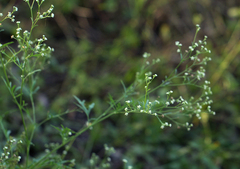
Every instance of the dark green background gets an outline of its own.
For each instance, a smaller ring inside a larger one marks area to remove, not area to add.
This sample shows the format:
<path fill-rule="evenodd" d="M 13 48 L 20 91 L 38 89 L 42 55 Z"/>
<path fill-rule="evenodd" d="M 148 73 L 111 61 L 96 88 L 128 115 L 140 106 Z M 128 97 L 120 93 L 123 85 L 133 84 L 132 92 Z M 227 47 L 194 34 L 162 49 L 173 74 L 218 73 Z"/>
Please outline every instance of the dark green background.
<path fill-rule="evenodd" d="M 240 108 L 240 91 L 239 87 L 240 81 L 239 57 L 240 45 L 240 1 L 234 0 L 136 0 L 46 0 L 43 7 L 46 11 L 53 3 L 55 18 L 40 21 L 33 37 L 39 37 L 45 34 L 48 39 L 47 44 L 56 49 L 50 63 L 42 73 L 39 80 L 40 91 L 36 96 L 38 118 L 43 119 L 48 111 L 56 113 L 75 108 L 73 95 L 77 95 L 80 99 L 85 99 L 88 103 L 95 102 L 93 114 L 98 115 L 108 108 L 108 93 L 117 99 L 123 91 L 120 81 L 121 80 L 128 86 L 133 82 L 135 75 L 142 63 L 142 53 L 147 52 L 152 53 L 152 58 L 161 58 L 161 63 L 153 67 L 152 72 L 159 74 L 153 85 L 160 84 L 164 76 L 169 74 L 178 63 L 180 59 L 176 51 L 175 41 L 180 41 L 186 49 L 190 45 L 195 33 L 195 27 L 197 23 L 202 27 L 197 38 L 202 40 L 204 35 L 208 35 L 208 47 L 211 51 L 212 60 L 207 67 L 206 78 L 210 81 L 213 92 L 212 98 L 214 102 L 211 109 L 216 112 L 216 116 L 207 116 L 204 120 L 200 121 L 193 119 L 194 126 L 189 133 L 184 129 L 177 129 L 176 126 L 162 130 L 157 119 L 144 115 L 114 116 L 100 124 L 94 126 L 93 130 L 86 132 L 77 139 L 67 157 L 68 159 L 76 158 L 77 168 L 85 166 L 91 153 L 94 152 L 102 156 L 104 143 L 113 146 L 117 150 L 113 157 L 113 163 L 112 168 L 122 168 L 121 158 L 126 158 L 136 168 L 152 169 L 173 168 L 225 168 L 240 168 L 240 144 L 239 140 L 240 120 L 239 112 Z M 34 138 L 36 146 L 32 148 L 32 156 L 38 156 L 40 152 L 44 150 L 44 143 L 60 141 L 56 131 L 50 124 L 57 126 L 63 124 L 76 131 L 83 126 L 86 119 L 83 113 L 73 112 L 64 117 L 64 121 L 57 120 L 46 123 L 38 130 Z M 12 10 L 12 5 L 18 6 L 19 10 L 16 14 L 16 20 L 21 20 L 22 30 L 30 29 L 29 12 L 26 3 L 19 0 L 6 1 L 0 0 L 0 12 L 5 13 Z M 3 81 L 0 85 L 1 98 L 0 105 L 1 112 L 5 112 L 14 106 Z M 6 119 L 6 126 L 12 130 L 13 135 L 20 134 L 21 118 L 11 113 Z M 2 43 L 9 41 L 16 28 L 14 24 L 7 22 L 4 26 L 5 32 L 1 32 L 0 41 Z M 194 95 L 198 92 L 189 93 L 183 88 L 178 88 L 176 92 L 184 96 Z M 3 143 L 3 133 L 0 137 Z"/>

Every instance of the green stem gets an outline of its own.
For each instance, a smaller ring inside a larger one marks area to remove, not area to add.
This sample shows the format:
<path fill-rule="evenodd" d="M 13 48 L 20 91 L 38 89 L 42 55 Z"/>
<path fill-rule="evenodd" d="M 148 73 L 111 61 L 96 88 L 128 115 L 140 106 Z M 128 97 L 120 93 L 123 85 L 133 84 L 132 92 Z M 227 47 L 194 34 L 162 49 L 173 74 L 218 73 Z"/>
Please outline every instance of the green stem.
<path fill-rule="evenodd" d="M 56 152 L 56 151 L 70 142 L 74 142 L 76 138 L 84 132 L 86 131 L 93 126 L 102 121 L 108 118 L 114 114 L 117 114 L 114 112 L 112 113 L 111 113 L 99 119 L 98 119 L 92 123 L 92 124 L 81 130 L 76 133 L 75 135 L 68 139 L 69 140 L 56 147 L 51 151 L 43 157 L 37 162 L 33 164 L 32 165 L 27 167 L 29 169 L 34 169 L 38 166 L 49 156 L 53 153 Z"/>

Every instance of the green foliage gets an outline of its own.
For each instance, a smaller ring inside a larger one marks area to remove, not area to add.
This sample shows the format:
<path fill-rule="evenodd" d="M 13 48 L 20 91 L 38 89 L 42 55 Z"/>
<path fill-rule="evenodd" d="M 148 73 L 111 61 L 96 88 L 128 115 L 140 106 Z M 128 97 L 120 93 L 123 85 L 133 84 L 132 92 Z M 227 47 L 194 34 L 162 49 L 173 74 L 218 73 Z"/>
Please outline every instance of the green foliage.
<path fill-rule="evenodd" d="M 77 157 L 77 167 L 85 167 L 90 165 L 85 163 L 86 159 L 100 159 L 94 167 L 99 167 L 106 162 L 104 157 L 98 157 L 95 144 L 109 143 L 124 149 L 124 167 L 143 168 L 147 166 L 151 168 L 174 168 L 201 167 L 216 168 L 221 167 L 232 168 L 239 166 L 237 161 L 239 154 L 235 150 L 239 149 L 235 136 L 235 131 L 239 125 L 238 108 L 237 87 L 239 83 L 237 79 L 239 72 L 236 68 L 239 62 L 237 56 L 239 46 L 237 41 L 239 26 L 235 26 L 234 19 L 231 20 L 225 32 L 235 31 L 227 45 L 221 45 L 222 41 L 213 42 L 217 37 L 211 37 L 206 45 L 206 40 L 198 41 L 196 36 L 190 48 L 181 47 L 180 43 L 176 42 L 178 55 L 172 55 L 169 51 L 175 51 L 175 47 L 166 48 L 161 54 L 161 63 L 156 63 L 160 52 L 149 46 L 165 45 L 176 38 L 176 31 L 173 25 L 179 26 L 178 13 L 174 6 L 169 1 L 142 1 L 130 2 L 126 4 L 111 0 L 104 2 L 88 2 L 72 0 L 62 8 L 64 1 L 55 1 L 56 5 L 67 15 L 72 11 L 75 15 L 79 9 L 74 7 L 80 4 L 90 10 L 79 20 L 81 32 L 75 24 L 74 31 L 81 33 L 95 26 L 101 31 L 107 33 L 109 37 L 104 35 L 104 41 L 95 42 L 96 39 L 88 40 L 93 37 L 82 37 L 78 40 L 68 38 L 71 33 L 65 26 L 72 21 L 64 23 L 60 29 L 64 29 L 67 36 L 66 43 L 62 47 L 59 40 L 57 44 L 58 48 L 68 49 L 72 56 L 69 60 L 69 69 L 60 93 L 50 95 L 54 98 L 49 111 L 39 104 L 39 83 L 46 83 L 39 74 L 49 60 L 53 63 L 55 58 L 50 58 L 51 52 L 41 41 L 35 41 L 33 37 L 39 37 L 40 31 L 47 22 L 38 23 L 39 28 L 30 33 L 22 34 L 19 28 L 29 25 L 25 22 L 17 23 L 17 30 L 21 37 L 13 36 L 20 46 L 17 51 L 15 43 L 4 43 L 0 48 L 2 55 L 1 61 L 2 69 L 1 75 L 6 88 L 1 86 L 1 94 L 5 97 L 1 99 L 1 128 L 4 136 L 1 136 L 1 140 L 5 140 L 6 146 L 10 145 L 9 141 L 12 136 L 23 140 L 20 154 L 18 149 L 10 156 L 11 162 L 2 156 L 4 167 L 25 167 L 33 168 L 37 166 L 44 168 L 73 168 L 74 160 L 65 160 Z M 168 23 L 155 25 L 162 16 L 168 5 L 172 6 L 171 19 L 172 25 Z M 42 134 L 42 140 L 48 143 L 44 152 L 42 146 L 34 156 L 27 153 L 31 150 L 35 150 L 39 142 L 33 139 Z M 61 113 L 70 99 L 66 93 L 74 96 L 78 109 Z M 209 57 L 199 56 L 210 52 L 204 48 L 211 48 L 213 55 L 221 55 L 222 57 L 216 57 L 207 69 L 209 73 L 205 73 L 205 62 L 209 61 Z M 219 100 L 212 106 L 223 116 L 218 116 L 214 119 L 217 123 L 209 119 L 209 113 L 214 114 L 211 108 L 211 86 L 214 94 L 212 100 Z M 40 15 L 36 14 L 43 2 L 34 1 L 35 7 L 27 1 L 31 11 L 31 16 L 37 16 L 34 21 L 39 21 Z M 142 59 L 136 57 L 143 51 L 151 51 L 152 55 L 144 54 L 144 62 L 142 68 L 138 68 Z M 205 16 L 199 14 L 193 15 L 193 23 L 200 23 Z M 175 28 L 182 33 L 192 32 L 185 27 L 191 27 L 192 23 L 188 22 L 187 26 Z M 162 37 L 164 43 L 156 44 L 153 35 Z M 53 39 L 54 34 L 50 28 L 46 26 L 46 34 Z M 102 25 L 100 24 L 93 25 L 92 17 L 97 20 L 105 19 Z M 37 52 L 34 45 L 38 44 L 47 52 Z M 194 130 L 186 134 L 185 130 L 176 130 L 174 126 Z M 56 62 L 51 65 L 56 72 L 61 70 Z M 125 19 L 122 23 L 117 19 L 112 20 L 111 16 L 118 16 Z M 6 17 L 15 23 L 15 19 L 12 14 Z M 217 26 L 216 35 L 225 28 Z M 233 9 L 228 12 L 233 16 L 238 16 Z M 86 97 L 87 103 L 75 96 Z M 62 143 L 56 135 L 57 130 L 62 138 Z M 64 17 L 59 14 L 58 21 L 64 21 Z M 8 120 L 12 116 L 16 117 L 14 123 Z M 22 157 L 18 165 L 17 152 Z M 207 5 L 199 1 L 199 6 L 206 7 Z M 27 44 L 28 39 L 32 39 L 32 45 Z M 158 13 L 158 8 L 164 8 L 163 12 Z M 81 120 L 75 118 L 83 113 Z M 122 87 L 118 78 L 123 78 Z M 132 82 L 137 70 L 136 81 Z M 206 75 L 209 81 L 204 81 L 204 75 Z M 91 27 L 85 27 L 84 23 L 88 23 Z M 50 13 L 46 12 L 46 16 L 51 17 Z M 5 31 L 11 32 L 7 27 L 5 27 Z M 9 101 L 13 99 L 15 106 Z M 73 128 L 75 120 L 78 124 Z M 18 122 L 24 123 L 23 128 Z M 81 136 L 80 143 L 76 140 Z M 63 57 L 58 52 L 57 57 Z M 232 67 L 226 67 L 232 62 Z M 73 119 L 72 114 L 78 114 Z M 96 155 L 89 156 L 94 151 Z M 61 71 L 67 69 L 62 66 Z M 53 88 L 49 84 L 46 88 Z M 187 41 L 181 40 L 184 45 Z M 112 14 L 107 16 L 104 12 Z M 150 40 L 152 45 L 147 45 Z M 80 158 L 79 151 L 83 154 Z M 89 22 L 81 22 L 85 19 Z M 103 119 L 109 119 L 103 123 Z M 214 50 L 215 45 L 219 48 Z M 202 124 L 203 130 L 199 129 Z M 75 141 L 79 146 L 74 145 Z M 88 102 L 93 103 L 88 106 Z M 89 131 L 84 135 L 84 131 Z M 83 151 L 85 145 L 87 149 Z M 153 26 L 156 30 L 152 31 Z M 50 143 L 54 141 L 59 143 Z M 111 64 L 113 68 L 109 68 Z M 41 126 L 49 126 L 45 128 Z"/>

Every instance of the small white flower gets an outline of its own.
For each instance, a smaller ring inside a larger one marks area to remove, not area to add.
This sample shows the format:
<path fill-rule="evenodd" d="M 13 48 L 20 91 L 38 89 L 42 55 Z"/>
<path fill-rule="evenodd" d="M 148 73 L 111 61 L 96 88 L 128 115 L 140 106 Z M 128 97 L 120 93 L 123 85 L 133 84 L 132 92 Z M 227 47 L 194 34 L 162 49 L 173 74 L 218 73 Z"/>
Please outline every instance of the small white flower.
<path fill-rule="evenodd" d="M 142 107 L 139 105 L 136 107 L 139 109 Z"/>
<path fill-rule="evenodd" d="M 13 10 L 16 11 L 18 11 L 18 8 L 14 6 L 13 5 Z"/>
<path fill-rule="evenodd" d="M 126 103 L 130 103 L 130 100 L 127 100 Z"/>
<path fill-rule="evenodd" d="M 54 13 L 51 13 L 51 17 L 54 18 Z"/>
<path fill-rule="evenodd" d="M 127 106 L 124 110 L 127 111 L 128 111 L 128 110 Z"/>
<path fill-rule="evenodd" d="M 192 51 L 195 49 L 191 46 L 189 46 L 189 49 Z"/>
<path fill-rule="evenodd" d="M 143 55 L 144 58 L 146 58 L 150 56 L 151 55 L 145 52 Z"/>
<path fill-rule="evenodd" d="M 129 162 L 125 159 L 121 160 L 125 163 Z"/>

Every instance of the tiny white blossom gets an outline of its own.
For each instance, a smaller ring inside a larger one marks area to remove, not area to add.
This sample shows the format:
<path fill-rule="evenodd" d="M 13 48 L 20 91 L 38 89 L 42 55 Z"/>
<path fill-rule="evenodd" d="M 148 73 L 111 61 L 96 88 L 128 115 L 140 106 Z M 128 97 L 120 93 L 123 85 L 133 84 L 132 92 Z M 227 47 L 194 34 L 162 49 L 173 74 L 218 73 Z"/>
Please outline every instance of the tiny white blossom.
<path fill-rule="evenodd" d="M 13 5 L 13 10 L 16 11 L 18 11 L 18 8 L 14 6 Z"/>

